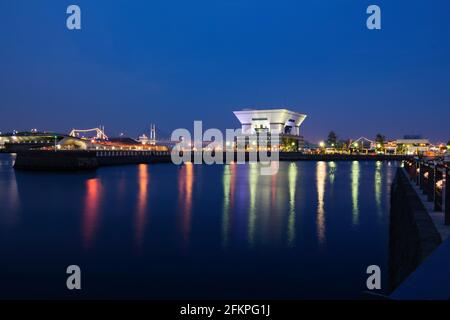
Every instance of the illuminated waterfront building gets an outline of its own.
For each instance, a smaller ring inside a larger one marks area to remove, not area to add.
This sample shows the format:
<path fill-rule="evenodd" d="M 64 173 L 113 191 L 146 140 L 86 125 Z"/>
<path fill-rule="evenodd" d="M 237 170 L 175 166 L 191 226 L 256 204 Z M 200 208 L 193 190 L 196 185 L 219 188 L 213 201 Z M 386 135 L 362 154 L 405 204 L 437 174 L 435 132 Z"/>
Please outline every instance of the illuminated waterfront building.
<path fill-rule="evenodd" d="M 300 133 L 300 126 L 306 118 L 306 115 L 285 109 L 246 109 L 239 111 L 234 111 L 234 114 L 240 122 L 242 127 L 242 134 L 245 136 L 257 136 L 265 132 L 269 137 L 275 134 L 279 135 L 280 139 L 279 149 L 287 151 L 297 151 L 304 148 L 304 141 L 303 137 Z"/>
<path fill-rule="evenodd" d="M 58 142 L 63 139 L 65 135 L 56 133 L 46 132 L 39 132 L 35 129 L 30 132 L 20 132 L 14 131 L 11 133 L 0 134 L 0 149 L 5 149 L 9 152 L 15 152 L 20 151 L 27 150 L 31 148 L 37 148 L 49 146 L 54 146 L 56 142 Z"/>
<path fill-rule="evenodd" d="M 410 137 L 406 136 L 402 139 L 400 139 L 396 140 L 397 152 L 400 153 L 410 155 L 414 155 L 427 153 L 430 149 L 431 145 L 429 140 L 428 139 L 424 139 L 420 137 Z"/>

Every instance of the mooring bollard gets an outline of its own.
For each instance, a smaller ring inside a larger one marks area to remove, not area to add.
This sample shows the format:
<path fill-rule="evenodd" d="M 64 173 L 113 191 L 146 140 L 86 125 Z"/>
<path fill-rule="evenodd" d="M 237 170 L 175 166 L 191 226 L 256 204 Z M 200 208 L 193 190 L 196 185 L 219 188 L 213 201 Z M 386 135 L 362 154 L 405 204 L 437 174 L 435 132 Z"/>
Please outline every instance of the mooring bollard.
<path fill-rule="evenodd" d="M 436 167 L 435 173 L 435 177 L 434 198 L 434 211 L 442 211 L 443 207 L 443 181 L 445 169 L 445 167 L 439 167 Z"/>
<path fill-rule="evenodd" d="M 419 161 L 417 161 L 416 164 L 416 185 L 420 187 L 421 173 L 420 175 L 421 169 L 421 165 Z"/>
<path fill-rule="evenodd" d="M 428 182 L 429 172 L 429 168 L 428 164 L 424 164 L 422 172 L 423 172 L 422 185 L 422 194 L 427 195 L 428 193 Z"/>
<path fill-rule="evenodd" d="M 405 164 L 407 168 L 407 173 L 408 171 L 410 181 L 415 181 L 416 179 L 416 169 L 415 164 L 414 162 L 406 161 Z"/>
<path fill-rule="evenodd" d="M 423 193 L 425 192 L 425 177 L 426 167 L 425 163 L 421 162 L 419 164 L 419 186 Z"/>
<path fill-rule="evenodd" d="M 419 185 L 419 178 L 420 166 L 418 161 L 414 161 L 414 183 L 415 181 L 416 185 Z"/>

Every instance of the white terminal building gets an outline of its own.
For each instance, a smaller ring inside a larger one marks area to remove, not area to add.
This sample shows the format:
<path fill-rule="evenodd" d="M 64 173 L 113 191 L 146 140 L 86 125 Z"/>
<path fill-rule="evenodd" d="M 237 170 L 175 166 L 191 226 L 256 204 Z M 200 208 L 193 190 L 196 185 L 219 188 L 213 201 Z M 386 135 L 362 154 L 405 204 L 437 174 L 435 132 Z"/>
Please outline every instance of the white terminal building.
<path fill-rule="evenodd" d="M 277 133 L 280 137 L 280 149 L 288 151 L 296 151 L 303 148 L 304 144 L 304 140 L 301 134 L 300 127 L 306 117 L 306 115 L 286 109 L 246 109 L 239 111 L 234 111 L 234 115 L 237 117 L 241 124 L 243 135 L 256 135 L 260 133 L 267 132 L 269 136 Z"/>

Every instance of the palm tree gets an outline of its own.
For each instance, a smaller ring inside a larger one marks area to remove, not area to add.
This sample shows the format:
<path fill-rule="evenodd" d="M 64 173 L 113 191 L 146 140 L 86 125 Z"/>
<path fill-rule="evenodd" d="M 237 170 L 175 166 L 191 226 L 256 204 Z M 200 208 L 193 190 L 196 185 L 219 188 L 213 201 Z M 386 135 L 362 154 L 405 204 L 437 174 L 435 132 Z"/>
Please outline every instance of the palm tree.
<path fill-rule="evenodd" d="M 330 131 L 330 133 L 328 135 L 327 142 L 328 146 L 335 147 L 337 143 L 337 136 L 335 132 L 334 131 Z"/>
<path fill-rule="evenodd" d="M 375 140 L 377 144 L 385 145 L 384 144 L 386 139 L 384 135 L 380 134 L 377 134 Z"/>
<path fill-rule="evenodd" d="M 384 148 L 385 140 L 386 140 L 385 136 L 379 133 L 376 136 L 375 140 L 376 144 L 376 148 L 379 152 L 380 151 Z"/>

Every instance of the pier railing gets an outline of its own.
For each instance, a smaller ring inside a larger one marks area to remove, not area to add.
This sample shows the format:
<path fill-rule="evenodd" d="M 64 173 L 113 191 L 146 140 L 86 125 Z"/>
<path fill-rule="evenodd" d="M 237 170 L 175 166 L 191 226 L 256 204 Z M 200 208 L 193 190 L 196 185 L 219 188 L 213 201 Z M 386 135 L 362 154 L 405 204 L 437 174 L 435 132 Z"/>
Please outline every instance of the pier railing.
<path fill-rule="evenodd" d="M 450 225 L 450 162 L 420 159 L 409 159 L 404 161 L 404 167 L 408 174 L 410 179 L 422 190 L 423 194 L 427 196 L 427 201 L 434 203 L 434 211 L 443 212 L 446 225 Z"/>

